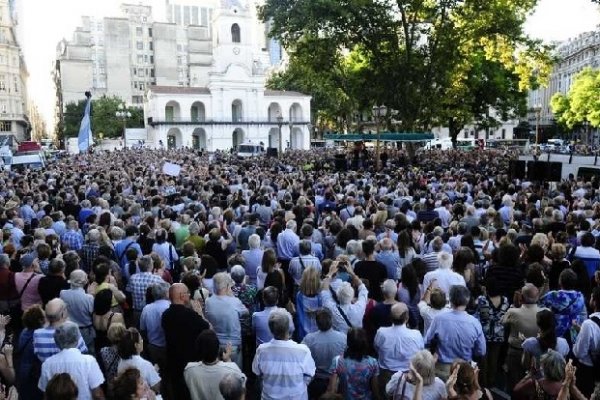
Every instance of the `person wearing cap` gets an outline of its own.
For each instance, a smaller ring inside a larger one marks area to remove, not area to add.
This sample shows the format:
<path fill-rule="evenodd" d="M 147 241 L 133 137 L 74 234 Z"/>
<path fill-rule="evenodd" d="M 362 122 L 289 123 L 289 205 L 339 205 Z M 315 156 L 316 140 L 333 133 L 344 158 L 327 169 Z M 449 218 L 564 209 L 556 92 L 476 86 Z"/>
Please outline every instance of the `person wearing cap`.
<path fill-rule="evenodd" d="M 395 304 L 391 308 L 391 315 L 392 326 L 379 328 L 374 339 L 374 348 L 378 355 L 378 361 L 380 369 L 379 380 L 380 378 L 380 388 L 383 389 L 393 374 L 399 371 L 405 371 L 409 369 L 411 357 L 419 351 L 424 349 L 424 342 L 423 337 L 419 331 L 414 329 L 408 329 L 407 324 L 409 317 L 409 311 L 406 304 L 400 302 Z"/>
<path fill-rule="evenodd" d="M 21 309 L 23 312 L 29 307 L 35 304 L 42 304 L 41 298 L 38 292 L 38 288 L 39 282 L 43 275 L 39 273 L 39 268 L 37 260 L 32 254 L 26 254 L 21 257 L 19 261 L 23 271 L 15 273 L 15 285 L 16 289 L 19 294 L 21 302 Z"/>
<path fill-rule="evenodd" d="M 88 282 L 87 274 L 82 269 L 76 269 L 70 273 L 69 279 L 70 289 L 60 291 L 60 298 L 65 302 L 70 320 L 77 324 L 88 349 L 93 355 L 95 332 L 93 325 L 92 315 L 94 311 L 93 305 L 94 299 L 92 295 L 86 293 L 84 289 Z"/>

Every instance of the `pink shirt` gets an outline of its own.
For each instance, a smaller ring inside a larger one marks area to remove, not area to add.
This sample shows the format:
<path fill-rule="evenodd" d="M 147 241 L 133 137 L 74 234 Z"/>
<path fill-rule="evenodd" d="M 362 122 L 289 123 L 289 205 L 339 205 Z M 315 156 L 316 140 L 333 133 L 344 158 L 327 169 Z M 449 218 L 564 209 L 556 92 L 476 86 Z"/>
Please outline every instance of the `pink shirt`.
<path fill-rule="evenodd" d="M 21 309 L 24 311 L 29 307 L 35 304 L 42 304 L 41 298 L 38 292 L 38 285 L 41 278 L 44 274 L 36 274 L 30 281 L 22 295 L 21 300 Z M 17 293 L 21 293 L 26 283 L 34 272 L 19 272 L 15 274 L 15 284 Z"/>

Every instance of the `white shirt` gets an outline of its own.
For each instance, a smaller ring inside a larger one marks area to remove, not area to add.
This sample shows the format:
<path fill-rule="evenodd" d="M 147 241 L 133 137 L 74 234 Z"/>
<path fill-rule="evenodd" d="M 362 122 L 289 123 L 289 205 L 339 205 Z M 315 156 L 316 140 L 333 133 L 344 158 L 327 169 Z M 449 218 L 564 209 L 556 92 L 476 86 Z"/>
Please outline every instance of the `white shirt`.
<path fill-rule="evenodd" d="M 582 323 L 581 328 L 573 348 L 573 352 L 576 358 L 583 364 L 592 368 L 593 364 L 590 355 L 590 350 L 595 354 L 600 353 L 600 328 L 595 322 L 590 319 L 588 319 Z M 595 317 L 600 319 L 600 312 L 596 312 L 590 315 L 590 318 Z"/>
<path fill-rule="evenodd" d="M 423 336 L 425 337 L 433 319 L 437 315 L 444 312 L 448 312 L 449 308 L 445 307 L 441 309 L 436 309 L 427 304 L 425 301 L 421 300 L 418 304 L 418 308 L 421 316 L 423 318 L 424 324 Z"/>
<path fill-rule="evenodd" d="M 161 381 L 161 379 L 153 365 L 148 361 L 144 359 L 138 355 L 134 355 L 129 359 L 125 360 L 121 359 L 119 362 L 117 371 L 119 374 L 125 370 L 132 367 L 138 369 L 142 378 L 146 383 L 149 387 L 153 387 Z"/>
<path fill-rule="evenodd" d="M 298 344 L 291 340 L 274 340 L 261 344 L 257 349 L 252 365 L 252 371 L 262 379 L 263 386 L 261 400 L 283 399 L 294 400 L 308 400 L 307 386 L 316 372 L 316 366 L 307 345 Z"/>
<path fill-rule="evenodd" d="M 578 246 L 575 251 L 574 256 L 574 257 L 578 258 L 591 258 L 600 259 L 600 251 L 592 247 L 588 247 Z"/>
<path fill-rule="evenodd" d="M 368 291 L 365 285 L 361 284 L 359 288 L 358 300 L 353 303 L 343 305 L 339 305 L 347 317 L 353 327 L 357 328 L 362 328 L 362 323 L 368 299 Z M 338 305 L 333 298 L 330 290 L 323 290 L 320 295 L 322 300 L 323 307 L 329 308 L 333 315 L 333 328 L 338 331 L 346 334 L 349 329 L 349 327 L 338 309 Z M 338 286 L 342 282 L 338 280 L 332 282 L 332 288 L 337 282 Z"/>
<path fill-rule="evenodd" d="M 426 290 L 430 285 L 436 279 L 435 286 L 441 289 L 444 293 L 448 294 L 451 286 L 454 285 L 459 285 L 466 286 L 466 284 L 463 276 L 449 269 L 443 269 L 439 268 L 435 270 L 430 272 L 424 275 L 423 286 Z"/>
<path fill-rule="evenodd" d="M 91 391 L 97 388 L 104 383 L 104 377 L 95 358 L 89 355 L 83 355 L 76 347 L 63 350 L 47 359 L 42 365 L 38 387 L 41 391 L 45 391 L 48 383 L 55 374 L 64 373 L 68 373 L 75 383 L 79 390 L 78 400 L 85 400 L 92 399 Z"/>
<path fill-rule="evenodd" d="M 378 354 L 378 359 L 380 368 L 394 371 L 405 371 L 409 369 L 410 361 L 411 357 L 417 352 L 424 349 L 424 342 L 423 337 L 418 330 L 408 329 L 404 323 L 403 325 L 395 325 L 379 328 L 374 339 L 374 347 Z"/>

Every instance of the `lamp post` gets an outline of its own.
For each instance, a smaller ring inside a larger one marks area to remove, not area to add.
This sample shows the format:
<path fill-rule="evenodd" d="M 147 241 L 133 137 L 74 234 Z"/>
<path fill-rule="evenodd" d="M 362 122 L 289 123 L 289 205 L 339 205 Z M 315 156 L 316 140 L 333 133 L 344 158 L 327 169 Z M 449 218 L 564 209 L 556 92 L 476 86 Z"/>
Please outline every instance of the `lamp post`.
<path fill-rule="evenodd" d="M 278 142 L 278 157 L 281 157 L 282 153 L 282 130 L 283 122 L 283 118 L 280 113 L 277 118 L 278 134 L 279 137 Z"/>
<path fill-rule="evenodd" d="M 294 142 L 293 141 L 293 121 L 291 118 L 289 122 L 288 121 L 290 136 L 290 140 L 289 138 L 290 144 L 290 150 L 292 147 Z"/>
<path fill-rule="evenodd" d="M 584 141 L 586 148 L 589 144 L 589 130 L 590 124 L 588 120 L 586 119 L 584 122 L 584 131 L 585 143 Z"/>
<path fill-rule="evenodd" d="M 119 119 L 123 121 L 123 147 L 126 148 L 126 124 L 128 119 L 132 116 L 131 114 L 127 109 L 124 103 L 120 103 L 122 104 L 119 104 L 118 109 L 115 114 L 115 116 Z"/>
<path fill-rule="evenodd" d="M 538 103 L 533 108 L 533 109 L 536 114 L 536 147 L 539 146 L 539 128 L 541 116 L 542 105 Z"/>
<path fill-rule="evenodd" d="M 372 114 L 376 122 L 377 135 L 376 148 L 376 170 L 378 171 L 380 168 L 380 123 L 382 119 L 386 116 L 387 112 L 387 107 L 384 105 L 379 106 L 375 105 L 372 109 Z"/>

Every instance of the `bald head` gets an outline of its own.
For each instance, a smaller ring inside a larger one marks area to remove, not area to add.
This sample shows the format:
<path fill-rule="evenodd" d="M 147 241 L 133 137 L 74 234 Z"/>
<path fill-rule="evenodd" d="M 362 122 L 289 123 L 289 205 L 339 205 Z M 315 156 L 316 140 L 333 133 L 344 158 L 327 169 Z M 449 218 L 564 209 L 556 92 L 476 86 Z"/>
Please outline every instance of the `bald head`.
<path fill-rule="evenodd" d="M 173 304 L 185 305 L 189 303 L 190 299 L 190 293 L 188 288 L 185 284 L 179 283 L 174 283 L 169 289 L 169 298 Z"/>
<path fill-rule="evenodd" d="M 386 251 L 392 250 L 393 244 L 392 240 L 389 238 L 385 238 L 381 240 L 380 244 L 381 250 Z"/>
<path fill-rule="evenodd" d="M 522 289 L 521 291 L 522 295 L 522 300 L 524 304 L 535 304 L 538 302 L 539 296 L 539 289 L 534 285 L 530 283 L 527 283 Z"/>
<path fill-rule="evenodd" d="M 59 324 L 65 321 L 67 317 L 67 311 L 65 302 L 59 298 L 54 298 L 48 302 L 45 308 L 46 318 L 50 324 Z"/>
<path fill-rule="evenodd" d="M 400 302 L 395 304 L 391 308 L 391 318 L 393 325 L 401 325 L 405 324 L 408 320 L 408 308 L 406 304 Z"/>

